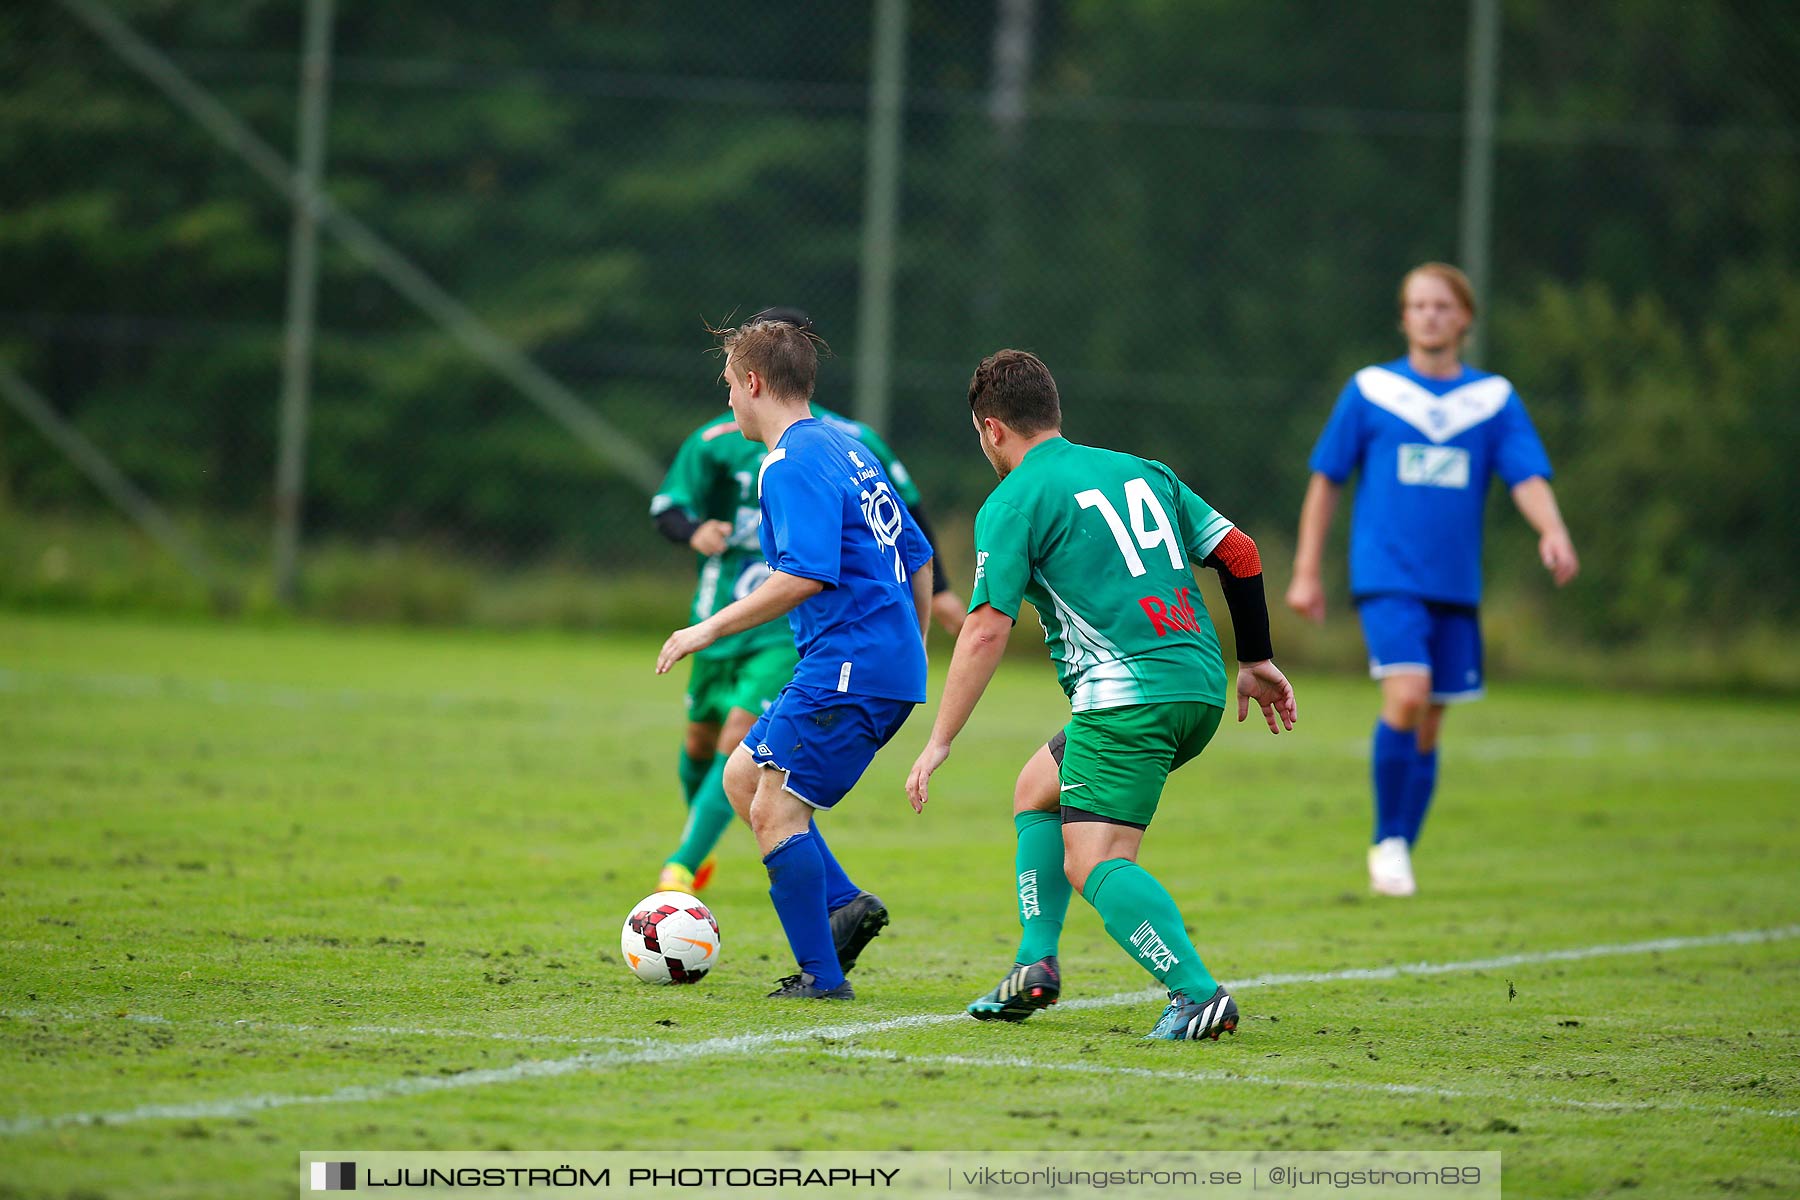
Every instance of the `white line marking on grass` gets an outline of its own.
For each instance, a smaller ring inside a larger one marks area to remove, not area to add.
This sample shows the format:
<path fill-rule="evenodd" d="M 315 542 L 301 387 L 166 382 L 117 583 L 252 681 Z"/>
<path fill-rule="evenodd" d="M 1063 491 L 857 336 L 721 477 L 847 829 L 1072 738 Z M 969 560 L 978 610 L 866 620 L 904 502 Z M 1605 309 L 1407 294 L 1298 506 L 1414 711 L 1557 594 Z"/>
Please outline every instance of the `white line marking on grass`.
<path fill-rule="evenodd" d="M 1727 1105 L 1702 1105 L 1679 1102 L 1637 1101 L 1594 1101 L 1506 1092 L 1471 1091 L 1410 1084 L 1292 1078 L 1226 1070 L 1159 1069 L 1076 1062 L 1051 1062 L 1019 1056 L 918 1055 L 879 1050 L 850 1048 L 827 1048 L 820 1052 L 838 1058 L 883 1061 L 891 1063 L 1030 1070 L 1188 1082 L 1244 1083 L 1279 1088 L 1353 1091 L 1462 1100 L 1485 1100 L 1598 1111 L 1683 1111 L 1707 1114 L 1743 1115 L 1788 1120 L 1800 1117 L 1800 1110 L 1769 1110 Z"/>
<path fill-rule="evenodd" d="M 1221 981 L 1228 991 L 1289 985 L 1391 979 L 1406 976 L 1428 976 L 1502 969 L 1517 966 L 1665 952 L 1730 945 L 1747 945 L 1800 939 L 1800 924 L 1768 929 L 1689 937 L 1675 937 L 1638 942 L 1525 953 L 1445 963 L 1411 963 L 1372 968 L 1354 968 L 1318 973 L 1269 974 L 1235 981 Z M 1166 999 L 1166 993 L 1155 988 L 1063 1002 L 1058 1007 L 1065 1009 L 1109 1007 L 1135 1002 Z"/>
<path fill-rule="evenodd" d="M 223 1026 L 283 1032 L 310 1032 L 333 1036 L 348 1034 L 502 1041 L 511 1043 L 630 1046 L 648 1048 L 666 1044 L 651 1038 L 635 1038 L 601 1035 L 554 1035 L 433 1028 L 363 1025 L 344 1027 L 248 1020 L 216 1023 Z"/>
<path fill-rule="evenodd" d="M 154 1025 L 169 1025 L 174 1024 L 161 1016 L 127 1012 L 97 1013 L 80 1013 L 69 1011 L 50 1011 L 35 1009 L 0 1009 L 0 1019 L 47 1022 L 51 1021 L 72 1022 L 122 1020 L 134 1023 Z"/>
<path fill-rule="evenodd" d="M 118 1020 L 151 1025 L 192 1028 L 197 1026 L 292 1033 L 316 1033 L 333 1037 L 365 1035 L 501 1041 L 511 1043 L 653 1047 L 667 1044 L 654 1038 L 599 1035 L 554 1035 L 436 1028 L 367 1025 L 336 1026 L 254 1020 L 176 1021 L 157 1015 L 126 1012 L 110 1013 L 85 1013 L 28 1009 L 0 1009 L 0 1018 L 26 1021 L 99 1022 Z"/>
<path fill-rule="evenodd" d="M 263 1095 L 172 1105 L 149 1105 L 117 1112 L 26 1116 L 0 1121 L 0 1137 L 74 1125 L 111 1125 L 168 1119 L 232 1118 L 289 1106 L 362 1102 L 515 1082 L 649 1062 L 682 1062 L 759 1051 L 772 1046 L 816 1041 L 828 1043 L 895 1030 L 931 1027 L 967 1020 L 964 1013 L 934 1013 L 781 1032 L 744 1034 L 685 1043 L 669 1043 L 470 1071 L 448 1076 L 411 1077 L 380 1084 L 356 1085 L 321 1094 Z M 1233 991 L 1307 983 L 1389 979 L 1405 975 L 1433 975 L 1545 963 L 1733 945 L 1754 945 L 1800 938 L 1800 924 L 1775 928 L 1528 953 L 1442 964 L 1422 963 L 1315 973 L 1274 974 L 1225 983 Z M 1099 1008 L 1162 998 L 1160 992 L 1123 993 L 1068 1002 L 1062 1008 Z M 1787 1119 L 1799 1114 L 1783 1111 L 1742 1110 Z M 1368 1085 L 1392 1091 L 1415 1085 Z M 1420 1093 L 1435 1094 L 1439 1089 L 1418 1086 Z M 400 1033 L 427 1034 L 426 1030 L 394 1030 Z M 1221 1073 L 1220 1080 L 1248 1078 Z"/>
<path fill-rule="evenodd" d="M 504 1068 L 472 1070 L 449 1076 L 417 1076 L 376 1084 L 347 1086 L 328 1093 L 287 1095 L 271 1094 L 178 1104 L 155 1104 L 113 1113 L 77 1113 L 43 1117 L 29 1116 L 0 1121 L 0 1135 L 17 1135 L 76 1125 L 118 1125 L 153 1120 L 233 1119 L 263 1111 L 294 1106 L 354 1103 L 464 1089 L 531 1079 L 550 1078 L 627 1064 L 686 1059 L 679 1046 L 584 1054 L 558 1060 L 523 1062 Z"/>

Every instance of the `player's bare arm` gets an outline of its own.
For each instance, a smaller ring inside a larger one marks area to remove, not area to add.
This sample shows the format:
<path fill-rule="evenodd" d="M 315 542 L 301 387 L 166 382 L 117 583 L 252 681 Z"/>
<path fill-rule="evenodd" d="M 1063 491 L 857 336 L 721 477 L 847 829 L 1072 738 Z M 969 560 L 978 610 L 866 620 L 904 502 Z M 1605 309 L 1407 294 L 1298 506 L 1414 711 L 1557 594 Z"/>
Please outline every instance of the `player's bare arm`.
<path fill-rule="evenodd" d="M 967 602 L 952 589 L 944 585 L 941 564 L 934 560 L 933 565 L 934 574 L 931 581 L 932 593 L 930 600 L 932 620 L 954 639 L 960 632 L 967 610 Z M 924 536 L 934 549 L 939 545 L 939 540 L 922 507 L 909 501 L 909 509 Z M 889 467 L 891 476 L 897 462 Z"/>
<path fill-rule="evenodd" d="M 918 616 L 921 640 L 927 639 L 932 618 L 932 592 L 935 558 L 928 561 L 910 576 L 910 583 L 912 598 Z"/>
<path fill-rule="evenodd" d="M 933 617 L 937 625 L 953 638 L 959 636 L 966 619 L 967 601 L 952 589 L 934 594 L 931 601 Z"/>
<path fill-rule="evenodd" d="M 1551 484 L 1541 476 L 1534 476 L 1514 486 L 1511 492 L 1516 507 L 1539 535 L 1539 557 L 1558 586 L 1564 586 L 1575 578 L 1579 571 L 1579 561 L 1569 533 L 1563 520 Z"/>
<path fill-rule="evenodd" d="M 720 638 L 763 624 L 785 614 L 824 588 L 820 581 L 777 571 L 747 596 L 727 606 L 700 623 L 677 630 L 665 641 L 657 659 L 656 674 L 664 674 L 683 658 L 711 645 Z"/>
<path fill-rule="evenodd" d="M 1301 510 L 1292 578 L 1286 596 L 1287 606 L 1301 616 L 1320 625 L 1325 621 L 1326 601 L 1321 576 L 1321 565 L 1326 539 L 1341 493 L 1341 486 L 1322 474 L 1315 472 L 1311 477 Z"/>
<path fill-rule="evenodd" d="M 951 745 L 968 720 L 997 669 L 1014 623 L 1012 618 L 984 603 L 967 616 L 957 641 L 931 736 L 909 773 L 906 790 L 914 811 L 921 813 L 928 800 L 928 779 L 949 756 Z"/>

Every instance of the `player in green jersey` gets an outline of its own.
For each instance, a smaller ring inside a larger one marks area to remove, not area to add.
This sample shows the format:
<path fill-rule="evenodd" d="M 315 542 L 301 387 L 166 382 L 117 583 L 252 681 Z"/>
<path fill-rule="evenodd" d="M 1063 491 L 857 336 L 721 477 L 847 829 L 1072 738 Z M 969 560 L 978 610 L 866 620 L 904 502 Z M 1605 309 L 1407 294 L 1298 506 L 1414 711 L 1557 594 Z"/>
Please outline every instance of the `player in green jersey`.
<path fill-rule="evenodd" d="M 788 621 L 777 620 L 719 640 L 695 656 L 686 697 L 688 722 L 677 769 L 688 816 L 681 842 L 662 868 L 658 889 L 699 892 L 710 880 L 715 866 L 712 851 L 734 816 L 721 778 L 727 757 L 792 676 L 798 657 Z M 743 436 L 729 411 L 699 427 L 683 442 L 650 508 L 656 527 L 672 542 L 689 546 L 698 556 L 698 580 L 692 603 L 690 624 L 697 624 L 755 589 L 770 573 L 759 544 L 759 504 L 756 486 L 766 447 Z M 814 404 L 812 415 L 867 445 L 934 546 L 935 534 L 921 517 L 919 496 L 909 474 L 882 438 L 867 426 Z M 964 621 L 964 604 L 940 572 L 934 577 L 933 614 L 940 625 L 954 637 Z M 799 309 L 775 308 L 758 313 L 746 322 L 777 321 L 810 330 L 812 320 Z"/>
<path fill-rule="evenodd" d="M 1236 632 L 1238 720 L 1257 702 L 1272 733 L 1293 728 L 1297 714 L 1293 690 L 1273 661 L 1256 545 L 1159 463 L 1063 439 L 1057 386 L 1043 362 L 1023 351 L 1003 350 L 980 363 L 968 395 L 981 446 L 1001 480 L 975 519 L 976 571 L 969 616 L 956 645 L 935 726 L 906 783 L 915 811 L 924 811 L 930 776 L 944 761 L 992 676 L 1024 600 L 1035 606 L 1072 712 L 1068 726 L 1028 761 L 1015 794 L 1018 899 L 1023 935 L 1014 967 L 994 990 L 968 1008 L 978 1019 L 1022 1020 L 1061 995 L 1056 946 L 1073 888 L 1099 912 L 1109 935 L 1169 990 L 1169 1005 L 1148 1037 L 1175 1040 L 1213 1038 L 1236 1029 L 1239 1007 L 1204 965 L 1167 890 L 1135 861 L 1170 771 L 1199 755 L 1220 724 L 1228 686 L 1219 644 L 1192 575 L 1192 561 L 1217 569 Z"/>

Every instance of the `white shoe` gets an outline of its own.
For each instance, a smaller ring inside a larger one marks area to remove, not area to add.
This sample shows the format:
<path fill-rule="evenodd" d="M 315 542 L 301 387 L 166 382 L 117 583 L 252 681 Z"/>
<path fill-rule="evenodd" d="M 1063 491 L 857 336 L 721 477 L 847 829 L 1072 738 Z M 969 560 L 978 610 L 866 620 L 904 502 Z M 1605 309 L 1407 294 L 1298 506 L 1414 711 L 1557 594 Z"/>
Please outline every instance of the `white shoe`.
<path fill-rule="evenodd" d="M 1369 848 L 1368 859 L 1371 890 L 1377 894 L 1402 897 L 1415 895 L 1416 888 L 1407 841 L 1400 837 L 1389 837 Z"/>

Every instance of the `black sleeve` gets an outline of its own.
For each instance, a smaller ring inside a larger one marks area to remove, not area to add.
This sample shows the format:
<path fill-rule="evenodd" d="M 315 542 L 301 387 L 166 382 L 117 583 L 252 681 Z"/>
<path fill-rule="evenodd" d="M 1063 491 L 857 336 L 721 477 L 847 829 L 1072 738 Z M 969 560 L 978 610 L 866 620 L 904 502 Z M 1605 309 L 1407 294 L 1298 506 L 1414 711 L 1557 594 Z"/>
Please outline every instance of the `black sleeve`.
<path fill-rule="evenodd" d="M 938 550 L 938 541 L 922 510 L 922 506 L 912 506 L 909 510 L 924 537 L 931 547 L 934 555 L 933 563 L 932 594 L 935 596 L 949 590 L 948 572 L 944 570 Z"/>
<path fill-rule="evenodd" d="M 672 543 L 686 546 L 696 530 L 700 527 L 700 523 L 678 506 L 673 506 L 656 515 L 654 523 L 659 532 Z"/>
<path fill-rule="evenodd" d="M 1222 591 L 1232 619 L 1238 662 L 1257 662 L 1272 658 L 1272 642 L 1262 574 L 1258 573 L 1247 578 L 1236 577 L 1216 552 L 1208 555 L 1203 564 L 1217 571 Z"/>

